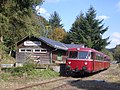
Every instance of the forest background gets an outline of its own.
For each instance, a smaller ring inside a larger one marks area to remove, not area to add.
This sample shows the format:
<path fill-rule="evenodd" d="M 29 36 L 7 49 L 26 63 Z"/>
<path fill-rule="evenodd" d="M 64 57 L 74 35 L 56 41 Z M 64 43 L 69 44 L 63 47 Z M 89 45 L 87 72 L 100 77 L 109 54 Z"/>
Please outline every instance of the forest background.
<path fill-rule="evenodd" d="M 97 14 L 95 9 L 92 5 L 85 13 L 82 12 L 77 16 L 74 22 L 71 26 L 71 29 L 67 32 L 64 28 L 63 24 L 61 24 L 61 20 L 62 21 L 57 11 L 53 11 L 55 12 L 51 14 L 49 20 L 47 20 L 43 17 L 36 14 L 36 10 L 35 8 L 38 4 L 41 5 L 45 2 L 42 0 L 1 0 L 0 3 L 0 59 L 3 59 L 3 62 L 7 62 L 6 61 L 14 56 L 15 55 L 11 53 L 16 51 L 16 43 L 27 36 L 30 36 L 35 35 L 33 36 L 39 37 L 41 36 L 49 38 L 53 40 L 65 43 L 73 44 L 71 43 L 78 44 L 84 44 L 88 47 L 93 48 L 97 50 L 101 51 L 109 55 L 111 59 L 111 60 L 115 60 L 120 61 L 119 59 L 120 57 L 120 46 L 118 45 L 113 49 L 109 49 L 109 50 L 105 48 L 109 43 L 110 45 L 109 37 L 105 38 L 102 37 L 104 33 L 108 30 L 109 30 L 108 25 L 106 28 L 102 22 L 104 21 L 102 20 L 95 19 Z"/>

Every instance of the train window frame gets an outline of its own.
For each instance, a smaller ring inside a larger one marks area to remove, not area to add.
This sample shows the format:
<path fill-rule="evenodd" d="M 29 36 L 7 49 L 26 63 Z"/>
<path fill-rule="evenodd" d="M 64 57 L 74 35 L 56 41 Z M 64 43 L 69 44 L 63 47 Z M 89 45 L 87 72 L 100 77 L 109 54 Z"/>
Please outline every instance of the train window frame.
<path fill-rule="evenodd" d="M 104 58 L 102 54 L 96 53 L 96 60 L 100 60 L 100 61 L 104 60 Z"/>
<path fill-rule="evenodd" d="M 79 51 L 78 55 L 78 59 L 86 59 L 86 60 L 90 59 L 90 55 L 91 56 L 89 51 L 83 51 Z M 82 52 L 83 55 L 81 57 L 80 54 Z M 86 55 L 85 56 L 85 54 L 86 54 Z"/>
<path fill-rule="evenodd" d="M 68 58 L 77 59 L 78 57 L 78 51 L 73 51 L 69 51 L 68 56 Z M 72 52 L 73 54 L 70 53 Z"/>

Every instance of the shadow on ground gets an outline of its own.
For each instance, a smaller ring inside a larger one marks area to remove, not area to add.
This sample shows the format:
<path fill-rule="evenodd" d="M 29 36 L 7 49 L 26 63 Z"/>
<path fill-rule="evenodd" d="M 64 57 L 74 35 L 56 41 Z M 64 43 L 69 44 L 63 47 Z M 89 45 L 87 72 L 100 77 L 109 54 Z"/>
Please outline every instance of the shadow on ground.
<path fill-rule="evenodd" d="M 80 80 L 68 81 L 68 84 L 73 87 L 75 87 L 80 90 L 80 89 L 84 90 L 82 89 L 89 90 L 120 90 L 120 81 L 116 82 L 108 82 L 104 80 L 99 79 L 95 80 L 84 80 L 84 78 L 100 73 L 101 72 L 105 70 L 102 70 L 102 71 L 96 72 L 91 74 L 87 73 L 83 75 L 74 75 L 71 77 L 76 78 L 83 78 L 83 79 Z"/>
<path fill-rule="evenodd" d="M 118 83 L 119 82 L 113 83 L 112 83 L 100 80 L 78 80 L 80 81 L 76 80 L 78 81 L 70 81 L 67 83 L 73 87 L 76 87 L 78 89 L 93 90 L 120 90 L 120 82 Z M 75 82 L 75 83 L 74 84 L 74 82 Z"/>

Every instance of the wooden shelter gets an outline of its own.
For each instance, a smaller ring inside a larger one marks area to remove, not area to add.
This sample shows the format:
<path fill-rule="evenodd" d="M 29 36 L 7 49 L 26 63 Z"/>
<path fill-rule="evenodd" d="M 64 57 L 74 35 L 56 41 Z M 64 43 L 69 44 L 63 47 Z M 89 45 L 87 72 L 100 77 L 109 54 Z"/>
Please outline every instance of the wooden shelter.
<path fill-rule="evenodd" d="M 16 63 L 20 63 L 22 64 L 26 62 L 28 60 L 33 60 L 38 63 L 43 64 L 59 63 L 65 63 L 66 61 L 67 54 L 67 50 L 68 48 L 77 47 L 84 47 L 84 45 L 80 44 L 81 45 L 77 44 L 66 44 L 56 41 L 43 37 L 38 37 L 32 36 L 30 37 L 28 36 L 17 43 L 16 58 Z"/>

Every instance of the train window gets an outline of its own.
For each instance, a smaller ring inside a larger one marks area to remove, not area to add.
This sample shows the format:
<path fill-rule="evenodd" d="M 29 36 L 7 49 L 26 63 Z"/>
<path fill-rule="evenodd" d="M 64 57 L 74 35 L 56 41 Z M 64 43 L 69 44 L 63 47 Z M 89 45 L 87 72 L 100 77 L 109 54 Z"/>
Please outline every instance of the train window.
<path fill-rule="evenodd" d="M 80 53 L 79 51 L 79 59 L 89 59 L 90 55 L 89 52 L 85 51 L 81 51 Z"/>
<path fill-rule="evenodd" d="M 107 56 L 105 56 L 104 59 L 106 61 L 110 61 L 110 58 Z"/>
<path fill-rule="evenodd" d="M 103 55 L 99 54 L 96 54 L 96 60 L 104 60 L 104 59 Z"/>
<path fill-rule="evenodd" d="M 73 59 L 77 58 L 78 52 L 76 51 L 70 51 L 69 54 L 68 58 L 75 58 Z"/>

